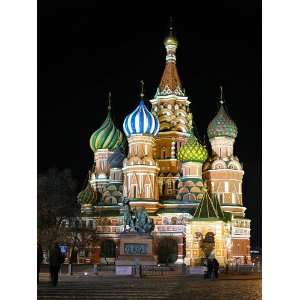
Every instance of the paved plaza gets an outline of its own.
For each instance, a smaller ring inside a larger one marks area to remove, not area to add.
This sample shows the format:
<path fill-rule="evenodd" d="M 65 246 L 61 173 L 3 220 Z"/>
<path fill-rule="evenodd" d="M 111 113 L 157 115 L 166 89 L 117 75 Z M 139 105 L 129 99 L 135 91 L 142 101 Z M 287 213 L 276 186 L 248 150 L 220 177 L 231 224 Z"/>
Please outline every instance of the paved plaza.
<path fill-rule="evenodd" d="M 219 300 L 259 300 L 262 298 L 261 293 L 261 278 L 260 274 L 237 275 L 221 275 L 219 279 L 214 281 L 202 279 L 198 277 L 184 276 L 158 276 L 138 278 L 126 277 L 111 277 L 89 276 L 62 276 L 57 287 L 52 287 L 49 281 L 47 274 L 42 274 L 41 281 L 37 291 L 38 299 L 52 300 L 67 299 L 115 299 L 134 300 L 141 299 L 145 300 L 152 299 L 168 299 Z"/>

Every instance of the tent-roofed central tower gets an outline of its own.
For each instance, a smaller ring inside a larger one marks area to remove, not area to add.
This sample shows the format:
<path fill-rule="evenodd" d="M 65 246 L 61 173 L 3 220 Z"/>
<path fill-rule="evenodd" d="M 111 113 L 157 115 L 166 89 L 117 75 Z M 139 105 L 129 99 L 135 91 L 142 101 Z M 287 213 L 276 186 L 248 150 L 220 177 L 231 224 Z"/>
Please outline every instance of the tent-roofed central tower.
<path fill-rule="evenodd" d="M 166 50 L 166 65 L 158 88 L 154 99 L 150 100 L 152 107 L 152 113 L 159 118 L 160 128 L 159 132 L 155 139 L 156 140 L 155 157 L 158 161 L 160 169 L 159 179 L 160 193 L 160 198 L 165 199 L 171 198 L 175 199 L 176 195 L 175 188 L 176 183 L 180 176 L 180 169 L 179 162 L 176 156 L 177 151 L 190 135 L 192 128 L 192 115 L 189 109 L 190 102 L 186 96 L 179 77 L 176 65 L 176 53 L 178 42 L 175 36 L 171 18 L 169 29 L 169 33 L 165 39 L 164 43 Z"/>

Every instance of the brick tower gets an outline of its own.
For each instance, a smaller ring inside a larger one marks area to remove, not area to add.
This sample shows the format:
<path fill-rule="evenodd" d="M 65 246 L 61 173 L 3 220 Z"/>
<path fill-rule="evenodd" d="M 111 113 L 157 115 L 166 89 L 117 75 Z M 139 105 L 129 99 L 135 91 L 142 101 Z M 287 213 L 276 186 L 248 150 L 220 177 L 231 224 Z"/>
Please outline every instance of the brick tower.
<path fill-rule="evenodd" d="M 220 86 L 220 107 L 218 113 L 208 126 L 207 132 L 212 150 L 212 154 L 208 161 L 203 165 L 203 178 L 205 178 L 211 194 L 216 194 L 218 198 L 223 211 L 231 213 L 233 217 L 232 224 L 232 255 L 235 259 L 239 259 L 239 263 L 244 263 L 250 260 L 250 220 L 245 218 L 245 212 L 246 208 L 243 206 L 242 191 L 242 183 L 244 172 L 237 156 L 234 156 L 233 146 L 238 132 L 236 124 L 230 118 L 224 107 L 223 89 Z"/>
<path fill-rule="evenodd" d="M 169 33 L 164 41 L 166 52 L 166 65 L 158 88 L 154 99 L 150 101 L 152 105 L 152 114 L 158 117 L 160 125 L 160 130 L 158 134 L 155 138 L 156 146 L 154 154 L 159 164 L 160 170 L 159 177 L 160 199 L 172 199 L 176 198 L 175 186 L 179 179 L 180 175 L 180 166 L 176 155 L 181 145 L 190 135 L 189 133 L 192 126 L 192 115 L 189 110 L 189 106 L 190 102 L 186 96 L 179 77 L 176 65 L 176 53 L 178 42 L 174 34 L 174 29 L 171 21 L 169 29 Z"/>

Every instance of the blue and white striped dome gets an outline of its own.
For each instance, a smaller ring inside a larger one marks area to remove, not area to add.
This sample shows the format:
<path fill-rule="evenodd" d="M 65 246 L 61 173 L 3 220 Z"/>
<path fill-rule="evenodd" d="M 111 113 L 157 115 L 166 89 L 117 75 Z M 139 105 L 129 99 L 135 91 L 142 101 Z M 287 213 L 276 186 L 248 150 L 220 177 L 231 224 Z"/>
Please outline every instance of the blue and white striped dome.
<path fill-rule="evenodd" d="M 159 129 L 159 123 L 158 119 L 154 116 L 149 111 L 145 105 L 143 100 L 141 100 L 137 108 L 130 114 L 126 117 L 123 123 L 123 129 L 127 137 L 131 135 L 138 134 L 143 134 L 154 135 L 154 136 L 158 133 Z"/>

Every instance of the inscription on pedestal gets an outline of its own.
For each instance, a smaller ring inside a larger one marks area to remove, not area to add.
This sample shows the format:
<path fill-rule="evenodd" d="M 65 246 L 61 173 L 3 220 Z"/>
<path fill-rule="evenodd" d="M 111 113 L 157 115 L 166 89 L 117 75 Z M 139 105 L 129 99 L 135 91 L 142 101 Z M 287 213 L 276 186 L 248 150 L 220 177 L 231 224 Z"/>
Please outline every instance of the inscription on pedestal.
<path fill-rule="evenodd" d="M 128 255 L 145 255 L 147 254 L 148 246 L 147 244 L 133 243 L 125 243 L 124 246 L 124 253 Z"/>

